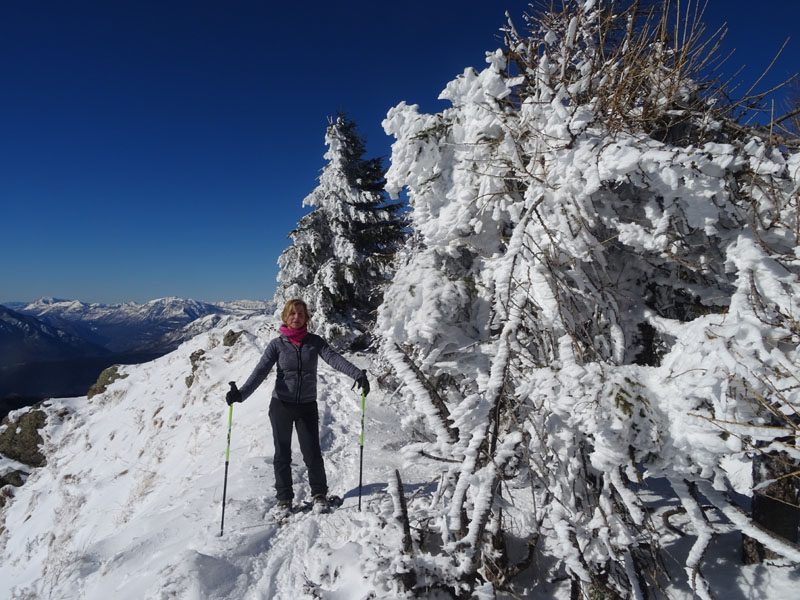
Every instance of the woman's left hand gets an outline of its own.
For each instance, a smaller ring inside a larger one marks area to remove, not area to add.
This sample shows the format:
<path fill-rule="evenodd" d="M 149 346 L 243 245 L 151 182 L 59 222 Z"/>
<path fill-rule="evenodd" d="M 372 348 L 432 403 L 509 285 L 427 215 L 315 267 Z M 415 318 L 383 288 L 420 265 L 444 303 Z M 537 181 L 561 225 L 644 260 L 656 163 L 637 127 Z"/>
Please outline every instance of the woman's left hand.
<path fill-rule="evenodd" d="M 364 370 L 359 378 L 355 381 L 355 385 L 361 389 L 364 396 L 368 395 L 370 388 L 366 370 Z"/>

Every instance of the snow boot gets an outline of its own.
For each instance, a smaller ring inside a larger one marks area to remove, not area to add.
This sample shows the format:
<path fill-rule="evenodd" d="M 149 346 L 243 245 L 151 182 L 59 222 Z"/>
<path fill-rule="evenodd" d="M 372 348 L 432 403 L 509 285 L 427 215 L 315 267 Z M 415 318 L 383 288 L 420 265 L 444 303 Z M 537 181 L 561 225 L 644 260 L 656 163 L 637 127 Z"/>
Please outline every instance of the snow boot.
<path fill-rule="evenodd" d="M 292 499 L 287 500 L 279 500 L 275 505 L 270 512 L 272 517 L 278 520 L 284 519 L 291 515 L 293 511 Z"/>
<path fill-rule="evenodd" d="M 312 497 L 312 510 L 314 514 L 319 514 L 326 513 L 330 512 L 330 504 L 328 499 L 326 495 L 322 494 L 317 494 Z"/>

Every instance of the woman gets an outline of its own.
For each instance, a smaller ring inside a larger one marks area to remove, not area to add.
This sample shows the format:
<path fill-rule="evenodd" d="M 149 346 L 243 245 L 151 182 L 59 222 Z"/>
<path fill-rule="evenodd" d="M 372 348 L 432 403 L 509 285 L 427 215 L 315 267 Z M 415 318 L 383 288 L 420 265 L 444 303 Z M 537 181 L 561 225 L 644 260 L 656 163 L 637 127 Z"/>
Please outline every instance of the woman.
<path fill-rule="evenodd" d="M 292 299 L 286 303 L 282 313 L 281 335 L 271 340 L 256 367 L 240 390 L 234 384 L 225 397 L 228 404 L 245 401 L 265 379 L 273 366 L 277 364 L 277 376 L 270 403 L 269 415 L 273 433 L 275 485 L 278 506 L 286 511 L 292 507 L 293 494 L 291 465 L 292 425 L 296 429 L 301 451 L 306 465 L 315 510 L 327 510 L 327 481 L 319 438 L 319 420 L 316 395 L 318 357 L 322 357 L 332 367 L 352 377 L 365 395 L 370 391 L 366 371 L 359 369 L 329 347 L 327 342 L 306 329 L 311 318 L 304 300 Z"/>

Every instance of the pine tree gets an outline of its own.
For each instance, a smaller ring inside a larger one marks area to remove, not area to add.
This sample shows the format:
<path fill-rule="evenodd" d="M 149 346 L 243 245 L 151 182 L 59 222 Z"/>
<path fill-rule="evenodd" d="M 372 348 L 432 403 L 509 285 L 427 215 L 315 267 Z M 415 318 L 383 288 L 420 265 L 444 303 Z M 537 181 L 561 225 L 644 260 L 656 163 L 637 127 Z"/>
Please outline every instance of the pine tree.
<path fill-rule="evenodd" d="M 313 329 L 338 348 L 364 348 L 369 342 L 369 331 L 375 321 L 375 311 L 381 302 L 384 288 L 390 279 L 393 258 L 408 234 L 402 203 L 387 203 L 384 191 L 384 170 L 380 158 L 365 158 L 365 140 L 357 131 L 356 123 L 340 112 L 330 123 L 324 139 L 329 149 L 324 156 L 328 161 L 321 174 L 318 186 L 303 200 L 303 205 L 313 207 L 313 211 L 304 216 L 289 236 L 292 242 L 279 258 L 278 288 L 275 297 L 279 304 L 291 298 L 298 297 L 305 299 L 313 315 Z"/>

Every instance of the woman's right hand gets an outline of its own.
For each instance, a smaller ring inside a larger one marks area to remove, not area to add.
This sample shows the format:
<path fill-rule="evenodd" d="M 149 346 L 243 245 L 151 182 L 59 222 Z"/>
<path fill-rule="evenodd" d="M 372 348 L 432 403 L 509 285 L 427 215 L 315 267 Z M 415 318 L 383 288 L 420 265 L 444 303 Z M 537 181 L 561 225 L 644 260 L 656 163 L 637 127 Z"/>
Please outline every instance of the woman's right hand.
<path fill-rule="evenodd" d="M 242 402 L 242 396 L 240 392 L 237 387 L 235 382 L 229 382 L 230 388 L 226 395 L 226 401 L 228 405 L 232 405 L 233 403 L 237 403 Z"/>

